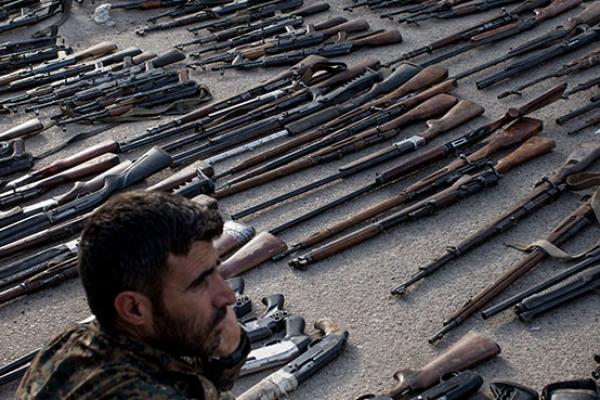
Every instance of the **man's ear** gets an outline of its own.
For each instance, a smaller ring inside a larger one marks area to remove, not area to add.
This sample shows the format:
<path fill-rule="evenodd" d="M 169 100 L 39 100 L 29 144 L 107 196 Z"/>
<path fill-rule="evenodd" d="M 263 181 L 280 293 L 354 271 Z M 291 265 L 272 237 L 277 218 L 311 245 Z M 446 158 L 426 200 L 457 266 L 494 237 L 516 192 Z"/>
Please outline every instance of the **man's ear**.
<path fill-rule="evenodd" d="M 131 326 L 136 327 L 150 326 L 152 322 L 152 305 L 148 297 L 141 293 L 133 291 L 122 291 L 114 298 L 114 306 L 116 310 L 118 318 L 124 323 Z"/>

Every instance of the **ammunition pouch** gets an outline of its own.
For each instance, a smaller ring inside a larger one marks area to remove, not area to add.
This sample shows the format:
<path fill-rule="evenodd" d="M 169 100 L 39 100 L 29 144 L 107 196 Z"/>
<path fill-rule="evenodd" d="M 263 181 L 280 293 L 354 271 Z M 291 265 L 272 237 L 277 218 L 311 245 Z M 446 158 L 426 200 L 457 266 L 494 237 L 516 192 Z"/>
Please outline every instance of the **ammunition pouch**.
<path fill-rule="evenodd" d="M 545 387 L 542 392 L 542 400 L 600 400 L 600 387 L 597 381 L 590 379 L 585 379 L 583 380 L 578 380 L 553 383 Z"/>

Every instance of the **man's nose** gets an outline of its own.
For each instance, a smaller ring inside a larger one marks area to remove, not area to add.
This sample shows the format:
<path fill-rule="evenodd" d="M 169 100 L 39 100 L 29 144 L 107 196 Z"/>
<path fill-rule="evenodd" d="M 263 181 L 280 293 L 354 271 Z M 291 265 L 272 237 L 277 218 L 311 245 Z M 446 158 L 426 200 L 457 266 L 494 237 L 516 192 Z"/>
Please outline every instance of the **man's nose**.
<path fill-rule="evenodd" d="M 215 297 L 215 306 L 221 307 L 234 304 L 236 300 L 235 293 L 227 282 L 220 275 L 216 274 L 217 276 L 214 283 L 214 288 L 217 293 Z"/>

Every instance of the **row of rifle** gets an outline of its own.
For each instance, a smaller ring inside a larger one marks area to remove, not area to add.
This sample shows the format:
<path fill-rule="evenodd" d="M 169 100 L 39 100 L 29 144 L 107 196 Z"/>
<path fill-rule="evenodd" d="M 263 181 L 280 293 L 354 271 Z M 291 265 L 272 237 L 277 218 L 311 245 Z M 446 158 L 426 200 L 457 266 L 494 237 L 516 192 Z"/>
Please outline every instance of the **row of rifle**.
<path fill-rule="evenodd" d="M 438 83 L 448 74 L 443 68 L 434 67 L 424 70 L 408 65 L 385 78 L 377 69 L 378 63 L 373 60 L 366 60 L 350 67 L 314 56 L 284 72 L 277 77 L 248 91 L 196 110 L 183 116 L 160 124 L 126 141 L 106 141 L 17 178 L 3 181 L 5 190 L 2 196 L 5 206 L 16 205 L 0 215 L 1 256 L 5 257 L 78 232 L 88 213 L 98 206 L 114 192 L 126 189 L 153 174 L 170 166 L 179 166 L 204 158 L 204 162 L 215 164 L 225 158 L 254 148 L 260 144 L 290 136 L 295 140 L 314 141 L 314 133 L 310 129 L 361 104 L 366 104 L 360 112 L 331 124 L 331 133 L 335 132 L 334 126 L 355 123 L 346 133 L 358 133 L 385 120 L 376 110 L 366 103 L 385 94 L 390 111 L 386 118 L 391 120 L 424 101 L 453 88 L 453 82 Z M 210 193 L 219 177 L 215 175 L 210 179 L 212 168 L 200 163 L 191 165 L 148 189 L 155 190 L 172 190 L 190 197 L 200 193 Z M 75 183 L 71 189 L 47 199 L 25 206 L 21 202 L 31 200 L 58 185 L 78 179 L 102 160 L 103 166 L 115 162 L 116 158 L 108 153 L 123 153 L 163 139 L 173 140 L 168 145 L 152 149 L 133 163 L 125 161 L 87 181 Z M 437 112 L 427 108 L 438 105 L 437 100 L 407 117 L 406 123 L 415 118 L 425 119 Z M 442 96 L 440 105 L 447 108 L 456 101 L 452 96 Z M 174 155 L 169 153 L 187 144 L 194 144 L 193 148 Z M 19 158 L 14 156 L 3 159 L 5 167 L 19 162 Z M 16 284 L 16 292 L 27 286 Z M 32 259 L 22 259 L 23 265 L 29 264 Z M 60 248 L 74 248 L 68 242 Z M 417 95 L 402 99 L 413 92 Z M 230 175 L 224 171 L 222 177 Z"/>
<path fill-rule="evenodd" d="M 320 336 L 312 336 L 305 333 L 305 321 L 301 316 L 290 313 L 284 306 L 284 295 L 278 294 L 262 297 L 261 302 L 265 305 L 265 309 L 260 316 L 252 316 L 252 303 L 249 297 L 244 294 L 244 281 L 240 278 L 234 278 L 228 281 L 236 295 L 236 302 L 233 307 L 242 328 L 246 333 L 252 349 L 240 371 L 240 377 L 287 364 L 281 369 L 268 377 L 238 397 L 247 400 L 255 400 L 264 399 L 267 394 L 271 399 L 280 398 L 294 390 L 307 379 L 337 357 L 344 351 L 348 338 L 348 332 L 341 330 L 331 319 L 323 319 L 316 322 L 315 327 L 319 332 Z M 38 350 L 36 350 L 5 365 L 0 368 L 0 386 L 22 377 Z M 223 236 L 215 240 L 219 255 L 226 249 L 219 245 L 236 238 Z M 94 318 L 90 317 L 80 323 L 90 323 Z M 282 386 L 282 377 L 287 384 Z"/>
<path fill-rule="evenodd" d="M 72 0 L 7 0 L 0 3 L 0 33 L 8 32 L 18 28 L 29 27 L 37 24 L 43 21 L 55 19 L 51 24 L 33 34 L 33 38 L 42 38 L 46 36 L 55 36 L 58 28 L 61 25 L 68 19 L 72 6 Z"/>
<path fill-rule="evenodd" d="M 494 121 L 446 143 L 425 149 L 409 159 L 406 154 L 421 148 L 436 136 L 480 115 L 483 110 L 474 103 L 446 94 L 454 87 L 455 81 L 445 81 L 448 71 L 438 66 L 420 68 L 405 64 L 386 77 L 374 69 L 376 63 L 366 62 L 341 71 L 319 84 L 298 88 L 277 99 L 273 105 L 269 102 L 258 108 L 255 100 L 248 100 L 252 110 L 240 116 L 238 112 L 211 127 L 210 120 L 201 120 L 208 125 L 193 125 L 200 133 L 183 138 L 187 141 L 210 137 L 213 132 L 225 132 L 187 152 L 186 157 L 219 156 L 240 145 L 253 147 L 266 137 L 291 138 L 213 176 L 200 179 L 197 168 L 191 174 L 207 193 L 217 184 L 213 196 L 221 198 L 336 159 L 398 135 L 407 124 L 441 115 L 440 119 L 430 121 L 426 130 L 344 166 L 331 175 L 233 215 L 238 218 L 390 160 L 404 156 L 397 165 L 379 174 L 374 183 L 356 189 L 349 194 L 258 235 L 220 266 L 225 276 L 236 275 L 275 256 L 287 255 L 314 245 L 385 212 L 384 217 L 292 260 L 291 264 L 302 268 L 364 241 L 401 223 L 426 216 L 498 182 L 504 174 L 531 158 L 544 154 L 553 147 L 553 141 L 535 136 L 542 128 L 541 121 L 525 116 L 561 98 L 566 86 L 561 85 L 518 108 L 512 108 Z M 83 184 L 76 184 L 71 192 L 44 201 L 25 207 L 17 207 L 2 215 L 3 226 L 0 230 L 1 254 L 7 255 L 38 242 L 40 236 L 54 237 L 80 228 L 85 215 L 115 191 L 126 188 L 136 176 L 135 182 L 172 163 L 171 157 L 155 149 L 125 168 L 126 174 L 109 172 L 93 180 L 99 189 L 84 197 L 68 195 Z M 446 167 L 404 189 L 396 196 L 372 206 L 345 220 L 329 224 L 321 231 L 287 248 L 275 235 L 325 211 L 382 186 L 387 185 L 442 158 L 461 153 L 497 132 L 487 143 L 469 156 L 457 158 Z M 471 248 L 512 225 L 558 196 L 547 196 L 545 191 L 562 187 L 561 194 L 568 186 L 563 181 L 575 172 L 583 169 L 599 156 L 598 146 L 587 145 L 567 162 L 568 171 L 541 183 L 536 190 L 542 193 L 507 217 L 511 224 L 497 224 L 477 242 L 469 241 Z M 5 270 L 37 265 L 35 282 L 54 279 L 40 265 L 39 259 L 20 259 Z M 3 195 L 10 198 L 29 189 L 20 187 L 21 181 L 36 186 L 27 176 L 6 184 L 10 189 Z M 62 254 L 76 247 L 70 242 L 35 255 L 46 258 L 40 264 L 48 263 L 58 251 Z M 495 162 L 489 157 L 522 142 L 520 147 Z M 7 290 L 5 298 L 9 299 L 24 292 L 24 284 Z M 344 85 L 328 91 L 316 90 L 325 82 L 329 88 L 333 78 Z M 214 115 L 214 105 L 204 107 L 190 114 Z M 234 173 L 247 171 L 251 167 L 255 168 L 218 186 L 219 180 Z M 182 128 L 184 122 L 177 119 L 165 125 Z M 143 137 L 157 139 L 151 128 Z M 323 67 L 326 74 L 332 73 L 332 64 Z M 53 233 L 37 233 L 49 227 Z M 503 281 L 504 288 L 515 281 Z M 469 248 L 453 254 L 457 257 Z M 497 130 L 511 123 L 506 130 Z M 197 190 L 183 193 L 198 194 Z"/>
<path fill-rule="evenodd" d="M 291 65 L 310 55 L 317 55 L 331 57 L 347 54 L 363 47 L 371 47 L 401 43 L 402 37 L 398 31 L 369 31 L 369 26 L 365 21 L 360 19 L 349 21 L 342 17 L 335 17 L 309 25 L 304 26 L 304 17 L 329 10 L 329 5 L 325 3 L 318 3 L 302 8 L 303 0 L 284 0 L 260 4 L 260 11 L 244 11 L 232 16 L 200 24 L 187 29 L 196 35 L 195 39 L 176 45 L 180 50 L 195 45 L 205 45 L 192 52 L 189 56 L 198 59 L 190 65 L 203 68 L 214 63 L 212 70 L 222 70 L 230 68 L 246 69 L 260 67 Z M 248 18 L 249 13 L 254 14 L 252 18 Z M 208 30 L 210 34 L 200 35 Z"/>

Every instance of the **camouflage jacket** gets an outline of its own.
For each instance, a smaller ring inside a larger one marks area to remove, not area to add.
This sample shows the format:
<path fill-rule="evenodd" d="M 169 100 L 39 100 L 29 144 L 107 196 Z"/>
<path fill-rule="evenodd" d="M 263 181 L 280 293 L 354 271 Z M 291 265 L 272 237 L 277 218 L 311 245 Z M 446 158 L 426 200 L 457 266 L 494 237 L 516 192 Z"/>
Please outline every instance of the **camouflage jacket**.
<path fill-rule="evenodd" d="M 72 326 L 40 350 L 20 384 L 17 393 L 17 399 L 134 399 L 171 400 L 188 399 L 221 400 L 234 399 L 226 390 L 231 388 L 245 357 L 236 364 L 228 368 L 198 359 L 185 361 L 125 335 L 109 334 L 100 329 L 96 322 Z"/>

